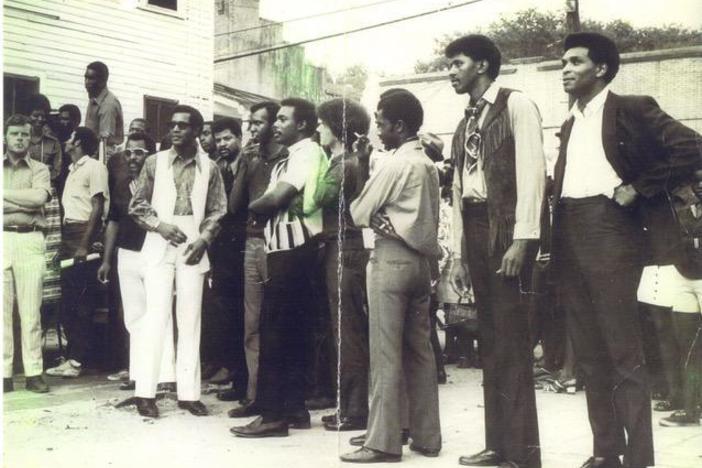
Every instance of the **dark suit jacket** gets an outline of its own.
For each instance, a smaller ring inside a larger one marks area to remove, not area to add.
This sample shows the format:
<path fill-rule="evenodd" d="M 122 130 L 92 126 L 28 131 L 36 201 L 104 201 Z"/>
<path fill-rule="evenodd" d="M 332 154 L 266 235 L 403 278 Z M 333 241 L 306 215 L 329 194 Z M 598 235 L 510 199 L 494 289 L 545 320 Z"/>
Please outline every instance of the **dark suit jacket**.
<path fill-rule="evenodd" d="M 692 178 L 695 169 L 702 167 L 702 139 L 699 134 L 666 114 L 651 96 L 622 96 L 609 92 L 604 105 L 602 129 L 602 141 L 606 157 L 625 185 L 632 184 L 639 195 L 633 209 L 637 211 L 642 227 L 646 229 L 646 242 L 643 261 L 650 264 L 674 264 L 681 253 L 679 246 L 680 237 L 667 202 L 667 192 Z M 554 173 L 554 242 L 558 232 L 558 201 L 561 195 L 566 164 L 567 148 L 573 121 L 571 116 L 561 127 L 560 138 L 560 150 Z M 552 256 L 557 257 L 558 247 L 554 245 Z"/>

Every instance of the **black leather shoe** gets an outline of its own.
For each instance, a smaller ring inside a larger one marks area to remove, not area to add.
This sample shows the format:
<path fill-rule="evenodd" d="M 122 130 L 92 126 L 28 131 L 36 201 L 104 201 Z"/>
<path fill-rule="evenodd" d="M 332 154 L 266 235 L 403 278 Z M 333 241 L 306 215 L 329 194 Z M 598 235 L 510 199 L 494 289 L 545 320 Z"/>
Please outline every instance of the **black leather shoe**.
<path fill-rule="evenodd" d="M 610 457 L 606 458 L 602 457 L 590 457 L 580 468 L 621 468 L 622 466 L 619 457 Z"/>
<path fill-rule="evenodd" d="M 289 434 L 288 429 L 288 425 L 286 421 L 277 421 L 265 423 L 260 415 L 252 422 L 244 426 L 235 426 L 230 429 L 231 433 L 238 437 L 249 438 L 280 437 L 287 437 Z"/>
<path fill-rule="evenodd" d="M 176 382 L 162 382 L 157 384 L 157 392 L 163 392 L 176 393 L 177 391 L 177 386 Z"/>
<path fill-rule="evenodd" d="M 119 390 L 127 391 L 136 389 L 135 388 L 135 381 L 131 380 L 124 382 L 119 386 Z"/>
<path fill-rule="evenodd" d="M 49 386 L 45 383 L 41 375 L 36 375 L 38 376 L 26 377 L 26 389 L 33 392 L 38 393 L 49 393 Z"/>
<path fill-rule="evenodd" d="M 438 457 L 441 448 L 429 448 L 418 446 L 414 444 L 410 444 L 409 448 L 413 451 L 418 453 L 426 457 Z"/>
<path fill-rule="evenodd" d="M 366 439 L 366 433 L 355 437 L 350 438 L 349 441 L 350 445 L 355 446 L 364 446 Z M 407 445 L 409 442 L 409 429 L 403 429 L 401 435 L 401 439 L 402 445 Z"/>
<path fill-rule="evenodd" d="M 365 447 L 361 447 L 360 449 L 340 456 L 340 461 L 351 463 L 362 463 L 366 464 L 375 463 L 382 463 L 401 462 L 401 455 L 391 454 L 375 450 Z"/>
<path fill-rule="evenodd" d="M 461 456 L 459 459 L 459 464 L 465 466 L 498 466 L 503 460 L 501 456 L 496 452 L 492 450 L 487 449 L 469 456 Z"/>
<path fill-rule="evenodd" d="M 216 398 L 221 401 L 238 401 L 245 397 L 246 393 L 245 389 L 243 390 L 233 388 L 224 390 L 217 392 Z"/>
<path fill-rule="evenodd" d="M 228 411 L 228 416 L 231 418 L 241 418 L 255 416 L 260 414 L 260 410 L 253 401 L 252 403 L 234 408 Z"/>
<path fill-rule="evenodd" d="M 155 418 L 159 418 L 159 412 L 155 402 L 155 398 L 144 398 L 136 397 L 135 401 L 138 413 L 144 417 Z"/>
<path fill-rule="evenodd" d="M 197 416 L 206 416 L 210 414 L 204 404 L 198 400 L 199 401 L 182 401 L 178 400 L 177 406 L 181 409 L 189 411 L 192 415 Z"/>
<path fill-rule="evenodd" d="M 311 417 L 309 411 L 305 410 L 301 410 L 293 414 L 290 414 L 285 417 L 285 419 L 289 427 L 295 429 L 311 429 Z"/>
<path fill-rule="evenodd" d="M 12 378 L 3 378 L 3 393 L 6 393 L 14 391 L 13 381 Z"/>
<path fill-rule="evenodd" d="M 354 418 L 342 418 L 339 422 L 335 416 L 332 421 L 327 422 L 323 422 L 325 430 L 330 431 L 336 431 L 341 432 L 348 431 L 365 430 L 367 425 L 367 421 L 362 419 Z"/>
<path fill-rule="evenodd" d="M 321 421 L 324 423 L 336 423 L 337 418 L 337 414 L 335 413 L 331 413 L 333 414 L 324 415 L 321 417 Z"/>

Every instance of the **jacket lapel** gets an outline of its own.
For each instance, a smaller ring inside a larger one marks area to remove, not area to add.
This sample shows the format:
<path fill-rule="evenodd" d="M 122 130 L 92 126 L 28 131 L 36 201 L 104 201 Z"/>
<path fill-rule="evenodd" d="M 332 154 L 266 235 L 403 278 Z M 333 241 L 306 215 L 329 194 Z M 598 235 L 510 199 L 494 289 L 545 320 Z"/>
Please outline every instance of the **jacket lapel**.
<path fill-rule="evenodd" d="M 621 168 L 617 145 L 616 125 L 616 121 L 618 110 L 618 96 L 610 91 L 604 103 L 602 123 L 602 142 L 604 151 L 607 159 L 616 172 L 619 177 L 623 179 L 622 168 Z"/>
<path fill-rule="evenodd" d="M 574 121 L 574 117 L 571 116 L 563 125 L 561 129 L 559 155 L 554 170 L 554 202 L 557 202 L 560 198 L 562 191 L 566 163 L 567 149 L 570 135 Z"/>

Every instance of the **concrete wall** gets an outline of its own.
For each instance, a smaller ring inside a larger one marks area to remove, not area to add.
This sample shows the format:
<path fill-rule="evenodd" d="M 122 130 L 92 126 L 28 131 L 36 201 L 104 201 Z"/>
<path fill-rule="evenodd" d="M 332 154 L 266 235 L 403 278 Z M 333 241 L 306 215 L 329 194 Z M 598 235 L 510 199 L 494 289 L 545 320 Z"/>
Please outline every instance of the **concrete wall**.
<path fill-rule="evenodd" d="M 305 61 L 304 47 L 291 47 L 281 50 L 215 64 L 215 81 L 229 87 L 260 95 L 269 96 L 276 99 L 292 96 L 304 97 L 318 103 L 324 99 L 325 75 L 324 69 L 311 65 Z M 220 57 L 239 52 L 258 49 L 283 42 L 282 31 L 283 25 L 259 17 L 259 0 L 215 0 L 215 56 Z M 236 31 L 249 28 L 255 28 L 245 31 Z"/>
<path fill-rule="evenodd" d="M 688 126 L 702 133 L 702 50 L 702 46 L 623 54 L 621 68 L 611 87 L 612 91 L 622 94 L 644 94 L 653 96 L 665 111 Z M 547 157 L 554 159 L 558 144 L 555 134 L 566 117 L 568 110 L 568 96 L 562 91 L 561 78 L 561 66 L 559 61 L 544 61 L 536 59 L 523 59 L 520 63 L 503 66 L 497 81 L 500 85 L 525 91 L 536 103 L 542 113 L 544 132 L 544 146 Z M 424 74 L 380 79 L 377 86 L 368 86 L 373 95 L 364 94 L 364 103 L 374 110 L 380 92 L 393 87 L 404 87 L 416 94 L 423 104 L 425 113 L 425 124 L 423 130 L 438 133 L 449 149 L 451 137 L 467 103 L 467 97 L 456 95 L 448 80 L 446 72 Z M 450 155 L 447 148 L 445 156 Z"/>
<path fill-rule="evenodd" d="M 143 101 L 144 95 L 175 100 L 195 106 L 207 117 L 212 115 L 213 66 L 213 3 L 207 0 L 179 0 L 177 13 L 149 6 L 145 0 L 5 0 L 3 11 L 4 40 L 3 51 L 4 72 L 40 79 L 40 91 L 49 98 L 55 109 L 66 103 L 77 104 L 83 113 L 87 105 L 87 94 L 84 88 L 83 75 L 87 64 L 98 59 L 106 63 L 110 70 L 108 86 L 121 100 L 126 125 L 132 118 L 144 116 Z"/>

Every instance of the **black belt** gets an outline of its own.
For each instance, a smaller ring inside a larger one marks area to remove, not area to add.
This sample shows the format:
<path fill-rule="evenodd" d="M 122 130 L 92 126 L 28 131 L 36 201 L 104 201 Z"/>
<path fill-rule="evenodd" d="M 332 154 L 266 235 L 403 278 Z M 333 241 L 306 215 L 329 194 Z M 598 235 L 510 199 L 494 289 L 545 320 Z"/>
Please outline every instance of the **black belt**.
<path fill-rule="evenodd" d="M 4 232 L 26 233 L 37 231 L 41 231 L 42 229 L 35 225 L 31 225 L 33 226 L 4 226 Z"/>

